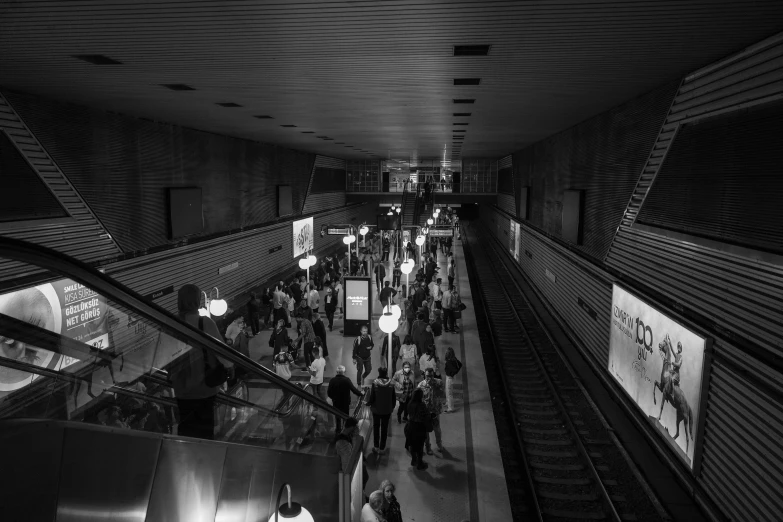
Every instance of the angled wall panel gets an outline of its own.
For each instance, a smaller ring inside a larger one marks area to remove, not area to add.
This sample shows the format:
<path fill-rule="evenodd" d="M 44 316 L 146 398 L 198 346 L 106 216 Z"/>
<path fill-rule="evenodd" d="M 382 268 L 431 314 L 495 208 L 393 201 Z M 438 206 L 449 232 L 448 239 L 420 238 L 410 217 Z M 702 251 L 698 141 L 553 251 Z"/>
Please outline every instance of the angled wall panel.
<path fill-rule="evenodd" d="M 313 186 L 316 181 L 319 169 L 338 170 L 346 171 L 346 162 L 340 159 L 327 157 L 318 155 L 315 161 L 306 199 L 304 205 L 303 212 L 308 213 L 340 207 L 346 205 L 346 195 L 345 184 L 343 183 L 341 188 L 335 190 L 327 191 L 313 190 Z"/>

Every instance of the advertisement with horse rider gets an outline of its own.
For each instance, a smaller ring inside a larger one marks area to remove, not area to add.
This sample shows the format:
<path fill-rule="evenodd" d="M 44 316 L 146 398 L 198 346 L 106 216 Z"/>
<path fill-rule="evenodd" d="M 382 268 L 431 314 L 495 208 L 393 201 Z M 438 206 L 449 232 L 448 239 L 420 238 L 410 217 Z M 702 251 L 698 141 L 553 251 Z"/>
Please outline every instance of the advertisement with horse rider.
<path fill-rule="evenodd" d="M 314 230 L 313 217 L 303 219 L 293 222 L 293 257 L 296 258 L 313 250 L 314 246 L 314 239 L 313 232 Z"/>
<path fill-rule="evenodd" d="M 617 285 L 613 285 L 612 310 L 608 367 L 610 373 L 646 415 L 651 423 L 683 461 L 693 470 L 699 444 L 699 424 L 702 414 L 701 404 L 710 340 L 688 329 Z"/>

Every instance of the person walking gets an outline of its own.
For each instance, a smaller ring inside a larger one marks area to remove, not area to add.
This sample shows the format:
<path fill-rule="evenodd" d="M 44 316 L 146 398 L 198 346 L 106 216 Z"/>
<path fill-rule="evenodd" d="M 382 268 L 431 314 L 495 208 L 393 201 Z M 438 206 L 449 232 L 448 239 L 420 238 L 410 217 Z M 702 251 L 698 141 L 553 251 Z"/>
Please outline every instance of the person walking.
<path fill-rule="evenodd" d="M 312 361 L 308 369 L 310 376 L 310 383 L 313 391 L 313 395 L 319 398 L 323 398 L 321 393 L 322 389 L 324 374 L 326 363 L 325 359 L 320 355 L 320 347 L 314 346 L 311 350 Z"/>
<path fill-rule="evenodd" d="M 442 434 L 439 419 L 440 414 L 442 410 L 442 403 L 441 396 L 443 392 L 443 384 L 441 379 L 436 378 L 436 371 L 432 368 L 427 368 L 425 372 L 425 379 L 419 384 L 418 389 L 423 390 L 423 400 L 431 416 L 432 431 L 434 431 L 437 448 L 441 453 L 444 449 L 442 443 Z M 427 454 L 431 455 L 433 454 L 428 430 L 425 442 Z"/>
<path fill-rule="evenodd" d="M 405 336 L 404 341 L 400 348 L 400 356 L 403 368 L 406 363 L 414 370 L 418 360 L 417 352 L 417 348 L 410 334 Z"/>
<path fill-rule="evenodd" d="M 383 289 L 381 289 L 379 295 L 379 299 L 384 309 L 392 303 L 393 299 L 397 292 L 391 285 L 391 281 L 385 281 Z"/>
<path fill-rule="evenodd" d="M 402 423 L 403 419 L 406 423 L 408 419 L 407 407 L 413 391 L 415 387 L 414 376 L 412 370 L 412 364 L 409 362 L 404 362 L 401 370 L 397 371 L 393 376 L 392 381 L 395 387 L 396 394 L 399 405 L 397 410 L 398 424 Z"/>
<path fill-rule="evenodd" d="M 453 286 L 450 285 L 449 289 L 445 290 L 442 295 L 441 304 L 443 315 L 443 327 L 445 332 L 452 332 L 455 327 L 454 321 L 453 298 Z"/>
<path fill-rule="evenodd" d="M 326 287 L 326 294 L 324 299 L 325 303 L 325 311 L 328 321 L 328 325 L 329 331 L 333 331 L 334 315 L 337 308 L 337 300 L 334 292 L 331 286 Z"/>
<path fill-rule="evenodd" d="M 431 425 L 431 415 L 427 407 L 423 401 L 424 392 L 420 387 L 414 390 L 408 405 L 408 417 L 409 421 L 406 425 L 405 429 L 406 441 L 406 448 L 410 450 L 411 458 L 411 466 L 415 466 L 419 470 L 425 470 L 429 467 L 423 460 L 425 440 L 428 438 L 428 429 Z"/>
<path fill-rule="evenodd" d="M 453 311 L 453 317 L 454 323 L 452 331 L 455 333 L 459 333 L 459 321 L 461 318 L 462 311 L 466 308 L 462 302 L 456 286 L 454 286 L 451 291 L 451 307 Z"/>
<path fill-rule="evenodd" d="M 321 342 L 321 346 L 323 350 L 322 356 L 325 357 L 329 356 L 326 333 L 326 328 L 318 312 L 314 312 L 312 324 L 314 333 L 316 337 L 320 338 Z"/>
<path fill-rule="evenodd" d="M 327 390 L 327 397 L 331 400 L 334 407 L 338 410 L 350 415 L 351 393 L 361 398 L 363 394 L 345 374 L 346 368 L 342 365 L 338 365 L 336 369 L 336 375 L 330 381 Z M 338 416 L 336 419 L 336 432 L 340 434 L 342 421 Z"/>
<path fill-rule="evenodd" d="M 439 373 L 438 368 L 440 360 L 437 355 L 435 345 L 431 343 L 428 347 L 426 352 L 420 357 L 419 362 L 420 372 L 425 373 L 427 369 L 432 369 L 435 373 Z"/>
<path fill-rule="evenodd" d="M 250 292 L 250 299 L 247 305 L 247 311 L 248 321 L 246 321 L 250 324 L 252 335 L 249 337 L 253 337 L 258 334 L 259 330 L 259 311 L 260 305 L 257 294 L 254 292 Z"/>
<path fill-rule="evenodd" d="M 368 333 L 368 326 L 364 324 L 361 328 L 361 335 L 356 338 L 353 344 L 353 348 L 352 359 L 357 368 L 357 385 L 361 387 L 365 379 L 370 373 L 372 369 L 371 357 L 374 346 L 374 342 L 372 338 Z"/>
<path fill-rule="evenodd" d="M 401 507 L 395 495 L 396 487 L 390 480 L 386 479 L 380 485 L 379 490 L 384 494 L 384 502 L 382 512 L 387 522 L 403 522 L 401 511 Z"/>
<path fill-rule="evenodd" d="M 312 350 L 315 340 L 315 335 L 312 324 L 308 319 L 302 317 L 298 323 L 299 336 L 293 342 L 294 346 L 296 346 L 298 351 L 300 344 L 303 349 L 305 362 L 305 366 L 310 366 L 312 359 Z"/>
<path fill-rule="evenodd" d="M 313 284 L 310 284 L 310 289 L 307 295 L 307 304 L 311 310 L 312 314 L 318 313 L 320 306 L 320 294 Z"/>
<path fill-rule="evenodd" d="M 344 313 L 343 306 L 342 301 L 343 303 L 343 278 L 341 275 L 336 281 L 334 288 L 334 296 L 336 304 L 337 309 L 339 309 L 339 313 L 342 314 Z"/>
<path fill-rule="evenodd" d="M 398 258 L 394 263 L 393 272 L 393 276 L 392 287 L 397 289 L 401 289 L 401 278 L 402 272 L 401 267 L 401 263 Z"/>
<path fill-rule="evenodd" d="M 449 255 L 448 260 L 447 272 L 448 284 L 449 289 L 453 286 L 455 278 L 455 266 L 453 257 Z"/>
<path fill-rule="evenodd" d="M 453 396 L 453 383 L 455 377 L 462 367 L 462 363 L 458 360 L 452 347 L 448 347 L 446 351 L 445 360 L 445 366 L 444 370 L 446 375 L 445 382 L 446 406 L 445 413 L 450 413 L 455 412 Z"/>
<path fill-rule="evenodd" d="M 429 295 L 433 299 L 434 309 L 441 309 L 442 303 L 441 304 L 442 294 L 442 279 L 438 278 L 429 284 Z"/>
<path fill-rule="evenodd" d="M 392 373 L 396 372 L 397 361 L 400 353 L 400 338 L 396 333 L 392 333 L 392 366 L 391 371 Z M 381 352 L 381 360 L 380 367 L 387 367 L 388 361 L 388 350 L 389 336 L 384 334 Z"/>
<path fill-rule="evenodd" d="M 282 318 L 285 322 L 284 324 L 288 322 L 286 314 L 286 295 L 279 283 L 275 288 L 275 290 L 272 295 L 273 319 L 272 329 L 275 325 Z"/>
<path fill-rule="evenodd" d="M 367 403 L 371 408 L 373 416 L 373 453 L 382 454 L 386 453 L 386 445 L 389 421 L 390 417 L 395 405 L 395 388 L 388 376 L 387 368 L 379 368 L 378 373 L 378 377 L 373 381 Z"/>
<path fill-rule="evenodd" d="M 375 278 L 377 293 L 380 294 L 383 283 L 386 276 L 386 271 L 384 266 L 381 262 L 375 265 L 374 269 Z"/>

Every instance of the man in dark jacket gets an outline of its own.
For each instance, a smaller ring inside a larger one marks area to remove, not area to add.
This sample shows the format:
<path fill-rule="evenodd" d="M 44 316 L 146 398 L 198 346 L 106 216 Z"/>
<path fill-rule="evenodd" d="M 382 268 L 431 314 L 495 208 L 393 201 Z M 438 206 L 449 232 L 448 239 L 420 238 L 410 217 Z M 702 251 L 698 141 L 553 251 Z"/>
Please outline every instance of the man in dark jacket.
<path fill-rule="evenodd" d="M 361 335 L 355 339 L 353 346 L 352 359 L 357 368 L 357 385 L 361 386 L 366 378 L 372 370 L 371 357 L 374 342 L 372 338 L 368 333 L 369 329 L 367 325 L 361 326 Z"/>
<path fill-rule="evenodd" d="M 362 398 L 362 393 L 351 381 L 345 374 L 346 369 L 344 365 L 339 365 L 336 370 L 337 375 L 330 380 L 327 390 L 327 397 L 331 400 L 334 407 L 339 410 L 350 415 L 351 392 Z M 336 430 L 338 434 L 341 432 L 341 418 L 336 418 Z"/>
<path fill-rule="evenodd" d="M 314 313 L 312 323 L 314 332 L 316 336 L 321 338 L 322 342 L 323 352 L 323 357 L 328 357 L 329 354 L 328 351 L 326 333 L 326 329 L 323 322 L 320 318 L 320 313 Z"/>
<path fill-rule="evenodd" d="M 384 280 L 386 276 L 386 271 L 384 265 L 380 263 L 375 265 L 373 270 L 375 275 L 376 288 L 378 293 L 380 293 L 382 286 Z"/>
<path fill-rule="evenodd" d="M 426 299 L 426 292 L 424 284 L 420 284 L 416 289 L 413 298 L 413 303 L 416 310 L 418 310 Z"/>
<path fill-rule="evenodd" d="M 373 432 L 374 446 L 372 452 L 382 454 L 386 453 L 386 445 L 389 420 L 396 403 L 396 396 L 395 389 L 388 375 L 386 368 L 379 368 L 378 373 L 378 378 L 373 381 L 371 391 L 367 403 L 371 408 L 374 423 Z"/>
<path fill-rule="evenodd" d="M 326 293 L 324 299 L 326 316 L 327 316 L 329 328 L 329 332 L 333 330 L 334 315 L 337 307 L 337 297 L 331 285 L 326 288 Z"/>

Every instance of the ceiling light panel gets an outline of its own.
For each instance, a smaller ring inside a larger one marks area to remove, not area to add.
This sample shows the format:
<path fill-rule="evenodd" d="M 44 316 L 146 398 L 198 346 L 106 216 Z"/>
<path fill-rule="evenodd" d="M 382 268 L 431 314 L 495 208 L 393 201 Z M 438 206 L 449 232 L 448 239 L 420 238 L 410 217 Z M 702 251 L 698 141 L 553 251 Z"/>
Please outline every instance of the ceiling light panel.
<path fill-rule="evenodd" d="M 491 48 L 491 45 L 454 45 L 453 48 L 453 56 L 487 56 Z"/>
<path fill-rule="evenodd" d="M 242 105 L 236 103 L 230 102 L 217 102 L 219 103 L 215 103 L 221 107 L 232 108 L 242 107 Z"/>
<path fill-rule="evenodd" d="M 254 118 L 261 119 L 275 119 L 271 116 L 267 115 L 255 115 Z"/>
<path fill-rule="evenodd" d="M 453 99 L 453 103 L 456 104 L 473 104 L 475 103 L 475 99 Z"/>
<path fill-rule="evenodd" d="M 104 55 L 73 55 L 73 57 L 86 62 L 96 65 L 121 65 L 122 62 L 115 60 Z"/>
<path fill-rule="evenodd" d="M 455 78 L 453 81 L 453 85 L 458 86 L 466 86 L 471 85 L 475 86 L 480 85 L 481 79 L 479 78 Z"/>
<path fill-rule="evenodd" d="M 178 91 L 192 91 L 196 90 L 196 89 L 188 85 L 184 84 L 162 84 L 160 85 L 171 90 Z"/>

